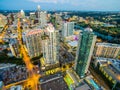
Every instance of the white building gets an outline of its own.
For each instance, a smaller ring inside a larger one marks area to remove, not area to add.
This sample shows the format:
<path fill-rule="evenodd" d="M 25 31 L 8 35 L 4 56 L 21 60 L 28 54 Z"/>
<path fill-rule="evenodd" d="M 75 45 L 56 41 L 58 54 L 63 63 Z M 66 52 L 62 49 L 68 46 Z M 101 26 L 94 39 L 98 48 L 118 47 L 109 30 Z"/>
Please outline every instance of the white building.
<path fill-rule="evenodd" d="M 47 25 L 47 12 L 45 11 L 41 11 L 40 14 L 40 26 L 43 27 Z"/>
<path fill-rule="evenodd" d="M 21 10 L 20 13 L 22 18 L 26 17 L 25 16 L 25 14 L 23 10 Z"/>
<path fill-rule="evenodd" d="M 53 64 L 58 63 L 59 55 L 58 57 L 59 47 L 59 32 L 57 31 L 55 31 L 54 27 L 50 24 L 49 26 L 48 24 L 47 30 L 47 34 L 46 32 L 47 36 L 44 40 L 43 38 L 42 42 L 43 56 L 45 59 L 45 63 L 48 64 Z"/>
<path fill-rule="evenodd" d="M 62 32 L 62 36 L 65 37 L 73 35 L 74 27 L 74 22 L 64 22 L 63 25 Z"/>

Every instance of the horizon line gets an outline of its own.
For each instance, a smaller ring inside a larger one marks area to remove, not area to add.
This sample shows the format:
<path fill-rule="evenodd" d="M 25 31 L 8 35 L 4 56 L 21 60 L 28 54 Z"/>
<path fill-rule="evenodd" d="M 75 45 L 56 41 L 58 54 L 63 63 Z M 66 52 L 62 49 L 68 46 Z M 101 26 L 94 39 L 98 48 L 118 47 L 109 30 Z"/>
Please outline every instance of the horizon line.
<path fill-rule="evenodd" d="M 43 9 L 40 11 L 76 11 L 89 12 L 89 11 L 92 12 L 120 12 L 120 10 L 58 10 L 60 9 L 50 10 Z M 0 11 L 17 11 L 21 10 L 28 11 L 37 11 L 37 9 L 9 9 L 11 10 L 7 9 L 9 10 L 5 9 L 0 9 Z"/>

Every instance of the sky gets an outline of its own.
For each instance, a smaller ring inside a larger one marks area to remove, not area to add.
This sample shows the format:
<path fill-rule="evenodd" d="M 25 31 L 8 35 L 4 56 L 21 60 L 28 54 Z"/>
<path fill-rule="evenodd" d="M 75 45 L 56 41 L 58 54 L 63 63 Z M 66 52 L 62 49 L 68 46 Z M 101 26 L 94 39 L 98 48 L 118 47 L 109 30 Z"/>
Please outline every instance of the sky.
<path fill-rule="evenodd" d="M 0 10 L 22 10 L 20 9 L 27 10 L 36 10 L 38 5 L 40 5 L 42 10 L 72 10 L 87 11 L 120 11 L 120 0 L 0 0 Z"/>

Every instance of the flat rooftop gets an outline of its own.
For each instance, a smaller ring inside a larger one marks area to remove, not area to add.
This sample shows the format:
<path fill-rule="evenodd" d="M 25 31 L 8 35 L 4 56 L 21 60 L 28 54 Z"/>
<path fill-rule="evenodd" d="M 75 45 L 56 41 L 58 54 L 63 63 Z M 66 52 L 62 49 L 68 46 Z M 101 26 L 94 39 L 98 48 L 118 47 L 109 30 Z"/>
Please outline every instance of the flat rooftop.
<path fill-rule="evenodd" d="M 40 84 L 41 90 L 69 90 L 67 85 L 64 80 L 62 75 L 60 74 L 62 73 L 58 73 L 56 74 L 47 76 L 40 78 Z"/>
<path fill-rule="evenodd" d="M 114 67 L 115 68 L 120 72 L 120 60 L 119 59 L 107 58 L 100 57 L 96 57 L 96 59 L 99 63 L 100 61 L 100 64 L 107 64 L 109 61 Z"/>
<path fill-rule="evenodd" d="M 111 76 L 113 76 L 111 77 L 119 82 L 120 82 L 120 72 L 118 72 L 111 64 L 105 67 L 103 67 L 104 70 Z"/>
<path fill-rule="evenodd" d="M 75 85 L 79 84 L 80 80 L 79 76 L 74 72 L 75 71 L 71 69 L 66 71 L 68 75 L 72 80 L 74 83 L 75 84 L 77 84 Z"/>
<path fill-rule="evenodd" d="M 83 82 L 81 82 L 80 86 L 75 88 L 75 90 L 92 90 L 92 89 L 87 83 Z"/>
<path fill-rule="evenodd" d="M 109 58 L 97 57 L 96 60 L 98 60 L 99 63 L 103 66 L 105 67 L 103 67 L 104 71 L 106 71 L 110 76 L 111 74 L 112 78 L 120 82 L 120 60 L 116 59 Z M 103 65 L 106 64 L 106 66 Z"/>
<path fill-rule="evenodd" d="M 70 41 L 68 44 L 73 47 L 77 47 L 78 43 L 78 41 Z"/>
<path fill-rule="evenodd" d="M 115 47 L 120 48 L 120 44 L 107 43 L 96 43 L 97 46 L 100 46 L 98 45 L 102 46 L 111 47 Z"/>
<path fill-rule="evenodd" d="M 11 64 L 7 63 L 9 64 L 0 64 L 0 69 L 10 68 L 11 67 L 15 67 L 17 65 L 15 64 Z"/>

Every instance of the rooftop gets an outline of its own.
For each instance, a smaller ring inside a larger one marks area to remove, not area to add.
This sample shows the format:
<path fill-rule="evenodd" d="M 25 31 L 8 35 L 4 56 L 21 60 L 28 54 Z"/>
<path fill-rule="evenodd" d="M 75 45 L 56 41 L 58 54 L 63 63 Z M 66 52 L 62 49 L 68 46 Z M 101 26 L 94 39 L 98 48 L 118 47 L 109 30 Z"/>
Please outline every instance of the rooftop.
<path fill-rule="evenodd" d="M 9 42 L 10 44 L 14 44 L 18 43 L 17 39 L 13 38 L 11 38 Z"/>
<path fill-rule="evenodd" d="M 120 71 L 120 60 L 118 59 L 106 58 L 100 57 L 96 57 L 96 61 L 97 59 L 100 64 L 105 64 L 109 62 L 109 64 L 110 64 L 117 70 L 118 70 L 119 73 Z"/>
<path fill-rule="evenodd" d="M 68 72 L 67 73 L 71 79 L 72 79 L 75 84 L 79 84 L 80 80 L 79 76 L 71 69 L 66 71 Z"/>
<path fill-rule="evenodd" d="M 91 32 L 93 32 L 92 28 L 88 28 L 90 27 L 86 28 L 85 27 L 84 31 Z"/>
<path fill-rule="evenodd" d="M 65 82 L 64 81 L 63 77 L 60 73 L 56 73 L 58 74 L 51 75 L 44 77 L 40 78 L 40 80 L 41 90 L 69 90 Z"/>
<path fill-rule="evenodd" d="M 102 66 L 104 66 L 104 67 L 103 68 L 108 74 L 112 76 L 112 78 L 113 78 L 118 81 L 120 81 L 120 60 L 108 58 L 104 58 L 100 57 L 98 58 L 97 56 L 96 60 L 98 60 L 98 61 L 101 65 Z M 104 64 L 106 64 L 105 67 Z"/>
<path fill-rule="evenodd" d="M 92 90 L 87 83 L 83 82 L 82 82 L 79 87 L 75 88 L 75 90 Z"/>
<path fill-rule="evenodd" d="M 111 64 L 105 67 L 103 67 L 106 72 L 110 75 L 112 76 L 112 78 L 120 82 L 120 72 L 118 72 Z"/>
<path fill-rule="evenodd" d="M 16 64 L 0 64 L 0 69 L 3 69 L 16 66 Z"/>
<path fill-rule="evenodd" d="M 33 35 L 43 32 L 42 31 L 41 29 L 34 29 L 36 30 L 32 30 L 27 33 L 26 36 Z"/>
<path fill-rule="evenodd" d="M 99 45 L 109 47 L 119 47 L 120 49 L 120 44 L 107 43 L 96 43 L 97 47 Z"/>
<path fill-rule="evenodd" d="M 16 85 L 18 86 L 13 86 L 9 89 L 12 90 L 22 90 L 22 86 L 20 85 Z"/>
<path fill-rule="evenodd" d="M 49 32 L 54 32 L 55 29 L 51 23 L 47 25 L 49 26 L 46 28 Z"/>
<path fill-rule="evenodd" d="M 72 41 L 68 43 L 69 45 L 73 47 L 77 47 L 78 43 L 78 41 Z"/>

